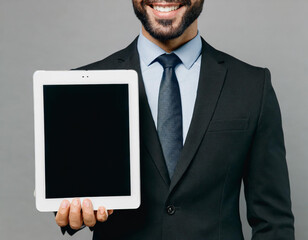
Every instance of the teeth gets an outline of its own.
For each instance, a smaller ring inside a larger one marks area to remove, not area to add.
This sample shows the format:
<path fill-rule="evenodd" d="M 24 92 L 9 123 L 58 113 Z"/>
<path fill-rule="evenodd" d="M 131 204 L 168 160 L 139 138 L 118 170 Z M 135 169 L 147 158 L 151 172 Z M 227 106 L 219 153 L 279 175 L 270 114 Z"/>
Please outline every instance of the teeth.
<path fill-rule="evenodd" d="M 174 11 L 180 8 L 179 7 L 179 6 L 161 7 L 163 6 L 153 6 L 154 9 L 160 12 L 169 12 Z"/>

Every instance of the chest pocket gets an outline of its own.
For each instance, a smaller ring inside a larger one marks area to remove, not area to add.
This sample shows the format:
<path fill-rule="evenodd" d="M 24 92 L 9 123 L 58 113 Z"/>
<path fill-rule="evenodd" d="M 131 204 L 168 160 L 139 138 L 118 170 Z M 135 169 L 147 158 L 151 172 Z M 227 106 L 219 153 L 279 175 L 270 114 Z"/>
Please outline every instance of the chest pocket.
<path fill-rule="evenodd" d="M 229 131 L 243 131 L 247 129 L 248 127 L 248 123 L 249 123 L 248 119 L 234 119 L 230 120 L 212 120 L 207 131 L 210 132 Z"/>

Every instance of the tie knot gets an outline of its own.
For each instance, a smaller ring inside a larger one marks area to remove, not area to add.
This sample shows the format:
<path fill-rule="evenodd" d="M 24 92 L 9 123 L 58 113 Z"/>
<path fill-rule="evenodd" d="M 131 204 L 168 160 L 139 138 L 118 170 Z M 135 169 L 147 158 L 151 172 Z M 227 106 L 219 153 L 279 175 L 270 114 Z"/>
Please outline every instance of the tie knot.
<path fill-rule="evenodd" d="M 170 54 L 163 54 L 156 58 L 156 61 L 160 63 L 163 67 L 164 69 L 167 68 L 175 68 L 181 61 L 179 57 L 176 54 L 172 53 Z"/>

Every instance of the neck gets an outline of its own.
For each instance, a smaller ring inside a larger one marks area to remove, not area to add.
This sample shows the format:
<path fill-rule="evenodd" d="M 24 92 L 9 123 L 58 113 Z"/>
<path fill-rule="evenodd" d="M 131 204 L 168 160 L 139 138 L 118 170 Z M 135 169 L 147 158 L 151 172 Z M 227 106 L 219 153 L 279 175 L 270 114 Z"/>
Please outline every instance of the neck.
<path fill-rule="evenodd" d="M 169 53 L 175 50 L 191 40 L 197 35 L 198 29 L 197 24 L 197 20 L 196 20 L 186 29 L 182 35 L 174 39 L 169 40 L 165 41 L 161 41 L 157 39 L 152 37 L 144 28 L 142 25 L 142 33 L 145 37 L 158 46 L 165 51 Z"/>

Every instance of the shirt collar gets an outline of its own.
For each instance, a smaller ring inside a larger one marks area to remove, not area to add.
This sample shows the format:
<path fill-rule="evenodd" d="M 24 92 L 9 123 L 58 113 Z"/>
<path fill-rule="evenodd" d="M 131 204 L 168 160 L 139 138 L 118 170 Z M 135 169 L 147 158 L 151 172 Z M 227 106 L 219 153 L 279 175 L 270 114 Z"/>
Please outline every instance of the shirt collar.
<path fill-rule="evenodd" d="M 200 56 L 202 48 L 202 43 L 201 38 L 199 32 L 198 32 L 197 36 L 179 48 L 172 52 L 174 53 L 179 57 L 186 68 L 189 69 L 191 68 L 198 58 Z M 166 53 L 165 51 L 149 40 L 140 32 L 140 34 L 138 38 L 137 48 L 139 53 L 140 59 L 148 66 L 159 56 Z"/>

